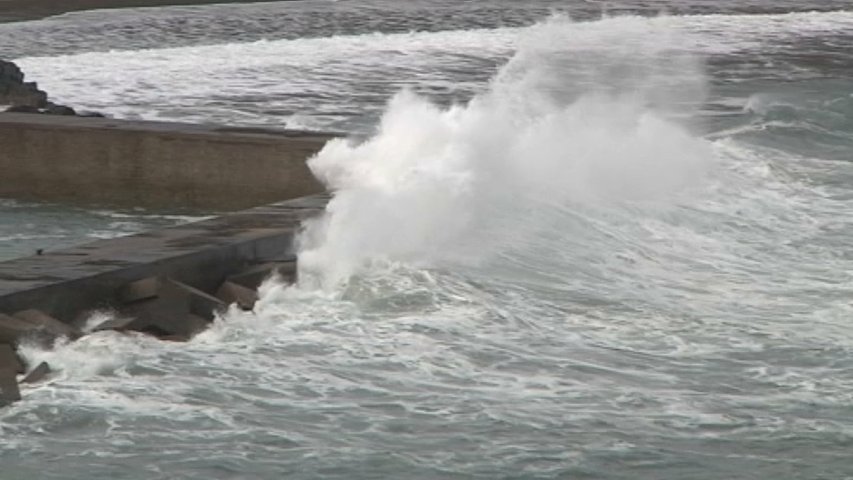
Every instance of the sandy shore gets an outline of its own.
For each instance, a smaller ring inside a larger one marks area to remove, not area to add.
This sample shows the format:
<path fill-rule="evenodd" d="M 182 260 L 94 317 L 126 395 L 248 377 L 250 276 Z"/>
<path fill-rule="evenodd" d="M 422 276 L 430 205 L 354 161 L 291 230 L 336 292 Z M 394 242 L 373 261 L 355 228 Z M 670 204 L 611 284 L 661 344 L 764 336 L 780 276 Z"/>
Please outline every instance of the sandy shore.
<path fill-rule="evenodd" d="M 189 5 L 223 3 L 254 3 L 267 0 L 0 0 L 0 22 L 31 20 L 73 11 L 114 8 L 148 7 L 174 5 Z"/>

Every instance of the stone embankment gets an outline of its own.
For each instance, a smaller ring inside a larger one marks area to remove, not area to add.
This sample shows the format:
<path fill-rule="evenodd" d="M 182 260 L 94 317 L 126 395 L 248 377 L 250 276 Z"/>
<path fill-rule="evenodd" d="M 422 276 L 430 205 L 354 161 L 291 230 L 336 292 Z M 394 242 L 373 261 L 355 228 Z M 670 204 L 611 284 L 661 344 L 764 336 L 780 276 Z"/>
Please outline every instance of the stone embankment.
<path fill-rule="evenodd" d="M 256 208 L 208 220 L 122 238 L 99 241 L 73 248 L 0 263 L 0 406 L 21 400 L 21 386 L 49 378 L 50 368 L 48 364 L 27 365 L 15 350 L 23 342 L 36 342 L 50 348 L 60 337 L 72 341 L 86 335 L 105 330 L 150 335 L 165 341 L 186 341 L 209 325 L 217 314 L 232 306 L 251 312 L 257 299 L 257 287 L 269 276 L 277 274 L 286 282 L 295 281 L 296 259 L 293 254 L 293 240 L 303 220 L 322 212 L 328 199 L 327 195 L 315 195 Z M 100 324 L 91 325 L 93 318 L 105 318 Z"/>
<path fill-rule="evenodd" d="M 44 91 L 39 89 L 36 82 L 25 82 L 25 75 L 15 63 L 0 59 L 0 105 L 8 105 L 7 111 L 19 113 L 36 113 L 56 115 L 74 116 L 78 114 L 73 108 L 48 101 L 48 94 Z M 96 113 L 86 113 L 81 116 L 95 116 L 102 117 L 103 115 Z"/>
<path fill-rule="evenodd" d="M 68 204 L 137 208 L 197 210 L 205 212 L 235 211 L 292 198 L 319 193 L 324 190 L 304 162 L 335 136 L 321 133 L 222 126 L 8 113 L 0 114 L 0 197 Z"/>

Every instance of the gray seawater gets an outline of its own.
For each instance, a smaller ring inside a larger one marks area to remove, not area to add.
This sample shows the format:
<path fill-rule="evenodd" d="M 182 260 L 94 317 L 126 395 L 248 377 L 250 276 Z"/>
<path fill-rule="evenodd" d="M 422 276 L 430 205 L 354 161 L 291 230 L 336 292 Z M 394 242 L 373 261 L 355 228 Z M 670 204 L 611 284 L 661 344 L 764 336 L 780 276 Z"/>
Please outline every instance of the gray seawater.
<path fill-rule="evenodd" d="M 346 1 L 342 0 L 89 12 L 0 27 L 0 56 L 11 56 L 61 101 L 119 116 L 340 130 L 368 141 L 330 144 L 310 165 L 337 192 L 326 217 L 307 226 L 301 244 L 301 282 L 295 287 L 267 284 L 255 313 L 230 312 L 189 344 L 160 343 L 147 338 L 100 333 L 49 351 L 27 346 L 25 354 L 59 369 L 47 384 L 24 388 L 24 401 L 0 412 L 0 472 L 3 478 L 347 478 L 518 478 L 839 479 L 853 477 L 853 329 L 853 221 L 848 211 L 853 192 L 853 6 L 848 2 L 672 2 Z"/>
<path fill-rule="evenodd" d="M 161 228 L 204 218 L 197 213 L 182 215 L 136 210 L 124 211 L 84 208 L 72 208 L 65 205 L 25 202 L 10 200 L 0 200 L 0 261 L 36 254 L 38 250 L 47 251 L 68 247 L 86 242 L 118 237 L 156 228 Z"/>

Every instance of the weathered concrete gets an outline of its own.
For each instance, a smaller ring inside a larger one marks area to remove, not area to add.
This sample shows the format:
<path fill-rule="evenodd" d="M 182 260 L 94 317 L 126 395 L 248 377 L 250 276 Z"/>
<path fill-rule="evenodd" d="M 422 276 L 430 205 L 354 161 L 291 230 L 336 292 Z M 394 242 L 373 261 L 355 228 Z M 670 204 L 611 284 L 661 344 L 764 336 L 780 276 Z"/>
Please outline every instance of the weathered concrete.
<path fill-rule="evenodd" d="M 78 338 L 82 335 L 80 331 L 36 309 L 28 309 L 14 314 L 13 317 L 27 322 L 34 325 L 41 330 L 46 332 L 52 337 L 66 337 L 73 340 Z"/>
<path fill-rule="evenodd" d="M 252 310 L 258 298 L 257 291 L 229 281 L 225 281 L 219 288 L 216 293 L 216 297 L 227 304 L 237 304 L 242 310 Z"/>
<path fill-rule="evenodd" d="M 25 366 L 13 349 L 24 339 L 47 342 L 64 335 L 73 340 L 80 334 L 77 328 L 96 310 L 107 310 L 113 314 L 93 329 L 143 332 L 168 341 L 185 341 L 208 326 L 217 312 L 224 311 L 231 302 L 249 311 L 257 298 L 254 288 L 275 271 L 295 279 L 296 264 L 292 244 L 303 220 L 320 213 L 328 200 L 327 195 L 316 195 L 265 206 L 208 220 L 127 237 L 100 241 L 65 250 L 0 263 L 0 406 L 21 400 L 16 374 L 25 372 Z M 25 377 L 22 383 L 38 382 L 50 372 L 48 364 L 40 364 Z"/>
<path fill-rule="evenodd" d="M 159 285 L 156 297 L 132 304 L 121 309 L 123 315 L 131 316 L 133 320 L 121 329 L 144 332 L 159 337 L 170 337 L 187 339 L 206 328 L 216 312 L 224 311 L 227 306 L 224 302 L 204 292 L 172 279 L 164 278 L 159 280 Z"/>
<path fill-rule="evenodd" d="M 35 335 L 38 330 L 37 326 L 28 322 L 0 313 L 0 343 L 11 344 L 15 344 L 24 338 Z"/>
<path fill-rule="evenodd" d="M 47 364 L 47 362 L 41 362 L 38 366 L 30 371 L 24 378 L 20 383 L 34 383 L 42 381 L 50 372 L 50 365 Z"/>
<path fill-rule="evenodd" d="M 19 373 L 24 373 L 26 367 L 10 344 L 0 344 L 0 369 L 7 369 Z"/>
<path fill-rule="evenodd" d="M 200 209 L 210 211 L 231 211 L 322 192 L 322 188 L 305 164 L 306 159 L 318 151 L 333 135 L 304 132 L 157 122 L 120 121 L 111 119 L 0 113 L 0 197 L 122 207 Z"/>
<path fill-rule="evenodd" d="M 38 366 L 28 373 L 21 381 L 21 383 L 36 383 L 42 381 L 51 371 L 49 364 L 45 362 L 41 362 Z"/>
<path fill-rule="evenodd" d="M 103 240 L 72 248 L 0 263 L 0 314 L 36 309 L 64 323 L 73 324 L 94 309 L 120 310 L 128 307 L 128 301 L 144 302 L 158 299 L 159 287 L 149 284 L 147 292 L 140 288 L 140 280 L 159 278 L 183 284 L 204 294 L 194 293 L 187 312 L 204 318 L 211 302 L 221 302 L 212 296 L 229 277 L 244 280 L 234 282 L 250 288 L 272 269 L 268 264 L 259 269 L 254 266 L 292 257 L 292 242 L 303 219 L 320 213 L 329 197 L 316 195 L 256 208 L 208 220 L 116 239 Z M 29 323 L 12 318 L 9 336 L 15 338 L 27 333 Z M 129 294 L 135 289 L 137 297 Z"/>
<path fill-rule="evenodd" d="M 21 400 L 20 392 L 16 378 L 16 373 L 9 369 L 0 368 L 0 406 L 2 406 Z"/>
<path fill-rule="evenodd" d="M 231 275 L 227 278 L 228 282 L 236 284 L 255 291 L 265 279 L 273 275 L 278 275 L 284 282 L 293 283 L 296 279 L 297 265 L 295 260 L 273 262 L 256 265 Z"/>

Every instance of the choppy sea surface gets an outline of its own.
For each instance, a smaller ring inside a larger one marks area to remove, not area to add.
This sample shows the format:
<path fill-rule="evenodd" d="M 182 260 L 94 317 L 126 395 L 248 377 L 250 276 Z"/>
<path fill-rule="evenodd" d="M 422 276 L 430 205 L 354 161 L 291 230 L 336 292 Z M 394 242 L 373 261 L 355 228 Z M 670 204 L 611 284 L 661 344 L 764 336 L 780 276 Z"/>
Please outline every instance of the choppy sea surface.
<path fill-rule="evenodd" d="M 300 280 L 296 286 L 266 284 L 254 313 L 228 312 L 189 344 L 162 343 L 147 337 L 100 333 L 49 350 L 24 347 L 30 361 L 46 360 L 57 370 L 47 383 L 23 388 L 24 401 L 0 411 L 0 475 L 4 478 L 250 479 L 285 478 L 397 479 L 497 478 L 853 479 L 853 142 L 853 4 L 848 1 L 645 1 L 310 1 L 84 12 L 32 22 L 0 25 L 0 57 L 12 58 L 60 102 L 121 117 L 337 130 L 354 138 L 332 142 L 309 164 L 335 193 L 325 215 L 306 225 L 299 242 Z M 120 230 L 114 212 L 78 211 L 78 238 Z M 49 207 L 4 203 L 0 217 L 51 228 Z"/>

